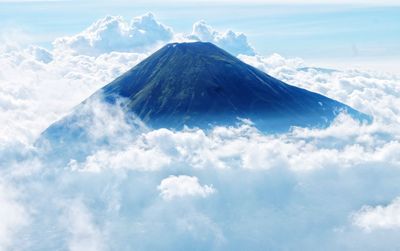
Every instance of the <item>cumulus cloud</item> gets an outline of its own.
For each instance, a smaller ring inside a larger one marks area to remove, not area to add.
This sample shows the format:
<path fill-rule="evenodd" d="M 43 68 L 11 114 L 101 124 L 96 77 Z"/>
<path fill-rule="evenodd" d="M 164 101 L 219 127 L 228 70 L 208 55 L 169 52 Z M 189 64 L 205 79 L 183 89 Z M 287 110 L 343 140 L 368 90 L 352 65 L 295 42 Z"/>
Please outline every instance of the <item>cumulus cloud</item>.
<path fill-rule="evenodd" d="M 155 20 L 153 14 L 149 13 L 139 17 L 135 17 L 130 23 L 120 16 L 108 16 L 95 22 L 85 30 L 78 34 L 73 36 L 55 39 L 54 46 L 57 50 L 69 50 L 76 54 L 97 56 L 111 51 L 126 52 L 144 52 L 159 44 L 170 41 L 173 37 L 173 33 L 171 29 Z"/>
<path fill-rule="evenodd" d="M 353 224 L 367 231 L 371 231 L 377 229 L 393 229 L 400 228 L 400 198 L 397 198 L 389 204 L 385 206 L 380 205 L 373 207 L 369 206 L 365 206 L 358 212 L 353 216 Z"/>
<path fill-rule="evenodd" d="M 222 32 L 216 30 L 204 21 L 199 21 L 193 24 L 193 29 L 190 35 L 176 33 L 169 27 L 157 21 L 152 13 L 148 13 L 142 16 L 136 17 L 130 22 L 119 16 L 108 16 L 95 22 L 83 31 L 75 35 L 58 38 L 53 43 L 55 50 L 76 55 L 82 55 L 97 56 L 111 52 L 127 52 L 146 53 L 155 49 L 169 42 L 175 41 L 179 42 L 196 40 L 197 41 L 212 42 L 233 54 L 255 55 L 255 51 L 248 41 L 246 35 L 230 30 Z M 46 57 L 47 62 L 49 59 L 43 50 L 35 53 L 42 57 Z"/>
<path fill-rule="evenodd" d="M 160 192 L 160 196 L 165 200 L 170 200 L 176 198 L 188 196 L 197 196 L 205 198 L 215 192 L 215 190 L 212 186 L 206 185 L 202 186 L 199 182 L 197 177 L 193 177 L 184 175 L 178 176 L 170 176 L 162 180 L 160 184 L 157 188 Z"/>
<path fill-rule="evenodd" d="M 243 54 L 246 55 L 255 55 L 255 52 L 253 48 L 249 43 L 246 36 L 242 33 L 238 33 L 231 30 L 225 31 L 227 32 L 222 33 L 214 29 L 203 20 L 193 23 L 193 28 L 192 33 L 187 37 L 190 39 L 206 42 L 211 42 L 226 50 L 235 55 Z"/>

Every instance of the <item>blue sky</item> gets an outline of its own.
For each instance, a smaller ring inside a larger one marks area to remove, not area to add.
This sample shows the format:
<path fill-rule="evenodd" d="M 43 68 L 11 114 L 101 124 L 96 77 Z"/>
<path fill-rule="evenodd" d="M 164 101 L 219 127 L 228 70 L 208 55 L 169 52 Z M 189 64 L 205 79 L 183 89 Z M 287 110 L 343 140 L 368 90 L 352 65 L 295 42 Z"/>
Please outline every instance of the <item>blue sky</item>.
<path fill-rule="evenodd" d="M 400 63 L 400 5 L 396 5 L 395 1 L 389 2 L 384 2 L 380 5 L 364 4 L 358 4 L 354 1 L 350 4 L 319 4 L 317 0 L 310 4 L 301 3 L 293 4 L 278 4 L 273 1 L 254 1 L 249 4 L 238 2 L 228 4 L 224 1 L 213 3 L 206 1 L 199 3 L 178 1 L 173 3 L 163 3 L 158 1 L 146 2 L 136 2 L 120 1 L 116 2 L 92 1 L 79 2 L 75 1 L 0 1 L 0 31 L 3 37 L 8 33 L 24 34 L 29 36 L 31 42 L 50 47 L 53 40 L 57 37 L 74 34 L 84 29 L 96 20 L 107 15 L 120 15 L 128 19 L 151 11 L 162 23 L 171 27 L 178 32 L 190 32 L 192 24 L 197 21 L 203 19 L 217 29 L 222 30 L 230 29 L 247 34 L 250 42 L 259 54 L 266 55 L 276 52 L 286 57 L 301 57 L 311 64 L 343 68 L 365 68 L 398 72 L 395 65 Z"/>

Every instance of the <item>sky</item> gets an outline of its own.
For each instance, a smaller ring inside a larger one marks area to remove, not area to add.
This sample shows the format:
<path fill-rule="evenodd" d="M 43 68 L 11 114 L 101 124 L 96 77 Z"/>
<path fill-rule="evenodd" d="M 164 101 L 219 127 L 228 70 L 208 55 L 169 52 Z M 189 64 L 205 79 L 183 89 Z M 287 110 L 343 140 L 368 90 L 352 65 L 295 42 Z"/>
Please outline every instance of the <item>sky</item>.
<path fill-rule="evenodd" d="M 160 22 L 171 27 L 177 32 L 190 32 L 192 24 L 199 20 L 204 20 L 217 29 L 222 30 L 232 29 L 246 34 L 250 44 L 254 46 L 259 54 L 267 56 L 273 53 L 278 53 L 286 57 L 299 57 L 314 65 L 339 68 L 343 69 L 358 68 L 394 72 L 398 71 L 400 52 L 400 5 L 394 1 L 380 1 L 378 6 L 374 1 L 360 3 L 360 1 L 325 1 L 321 2 L 295 1 L 280 2 L 270 1 L 237 2 L 232 3 L 209 1 L 176 1 L 167 3 L 163 1 L 119 1 L 115 2 L 93 1 L 2 1 L 0 10 L 1 34 L 14 33 L 15 36 L 24 36 L 36 44 L 50 48 L 53 40 L 58 37 L 78 33 L 97 20 L 107 15 L 119 15 L 128 19 L 149 12 L 154 13 Z"/>
<path fill-rule="evenodd" d="M 399 250 L 400 220 L 400 78 L 398 70 L 399 42 L 399 9 L 396 1 L 365 2 L 357 1 L 301 2 L 288 0 L 283 6 L 273 1 L 222 3 L 177 1 L 173 3 L 120 1 L 111 3 L 94 1 L 0 1 L 0 250 L 42 251 L 65 250 L 71 251 L 146 250 L 225 250 Z M 315 92 L 344 103 L 372 117 L 371 123 L 361 122 L 341 112 L 327 128 L 295 127 L 281 133 L 263 132 L 245 118 L 230 126 L 216 126 L 211 128 L 151 129 L 116 105 L 108 104 L 94 98 L 78 107 L 84 100 L 105 85 L 136 65 L 167 42 L 209 41 L 226 50 L 243 61 L 289 84 Z M 59 148 L 54 147 L 41 133 L 51 125 L 69 115 L 73 116 L 70 126 L 82 130 L 83 140 L 67 134 Z"/>

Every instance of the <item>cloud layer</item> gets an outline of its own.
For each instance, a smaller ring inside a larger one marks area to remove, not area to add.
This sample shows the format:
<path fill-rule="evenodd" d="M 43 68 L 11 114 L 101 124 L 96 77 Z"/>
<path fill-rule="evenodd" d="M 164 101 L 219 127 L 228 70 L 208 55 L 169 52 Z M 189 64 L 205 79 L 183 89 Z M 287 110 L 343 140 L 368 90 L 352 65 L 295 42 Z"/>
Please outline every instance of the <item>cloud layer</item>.
<path fill-rule="evenodd" d="M 400 128 L 400 77 L 390 74 L 352 70 L 342 71 L 309 67 L 300 59 L 286 59 L 276 54 L 269 56 L 254 55 L 243 34 L 218 32 L 203 22 L 196 23 L 191 35 L 203 40 L 218 43 L 237 53 L 247 53 L 238 58 L 284 81 L 334 98 L 374 116 L 374 123 L 367 125 L 361 124 L 342 113 L 327 129 L 295 128 L 285 134 L 271 135 L 261 132 L 245 121 L 233 127 L 216 127 L 208 131 L 192 128 L 176 131 L 165 129 L 150 131 L 146 127 L 131 128 L 119 108 L 97 103 L 82 110 L 82 123 L 88 131 L 87 145 L 91 151 L 85 152 L 83 158 L 71 158 L 68 164 L 60 166 L 40 158 L 32 143 L 48 125 L 66 115 L 72 108 L 99 88 L 139 62 L 162 43 L 189 35 L 175 34 L 171 29 L 155 20 L 151 14 L 134 19 L 130 24 L 121 18 L 106 17 L 79 34 L 57 40 L 53 51 L 38 47 L 20 48 L 8 45 L 1 48 L 0 59 L 0 177 L 0 250 L 187 250 L 195 246 L 203 250 L 317 250 L 384 250 L 400 248 L 398 241 L 399 229 Z M 82 151 L 81 145 L 69 144 L 66 149 Z M 119 38 L 110 44 L 112 37 Z"/>

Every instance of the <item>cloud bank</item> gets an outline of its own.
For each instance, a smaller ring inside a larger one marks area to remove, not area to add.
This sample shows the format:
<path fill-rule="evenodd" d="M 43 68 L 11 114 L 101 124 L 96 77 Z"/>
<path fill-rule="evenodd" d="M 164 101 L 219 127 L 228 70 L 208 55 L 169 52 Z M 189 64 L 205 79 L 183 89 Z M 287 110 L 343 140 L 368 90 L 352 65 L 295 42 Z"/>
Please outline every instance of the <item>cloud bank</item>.
<path fill-rule="evenodd" d="M 341 71 L 309 67 L 302 59 L 287 59 L 280 56 L 239 55 L 242 60 L 284 81 L 337 99 L 373 116 L 373 124 L 361 124 L 342 113 L 327 129 L 295 128 L 286 133 L 274 135 L 262 133 L 245 121 L 233 127 L 216 127 L 208 131 L 192 128 L 176 131 L 165 129 L 151 131 L 144 127 L 130 128 L 127 119 L 118 108 L 99 103 L 82 110 L 80 124 L 89 131 L 84 145 L 67 144 L 65 149 L 81 152 L 87 146 L 83 157 L 72 157 L 67 164 L 55 164 L 40 157 L 33 142 L 48 125 L 68 114 L 71 109 L 96 90 L 145 58 L 154 48 L 178 35 L 148 14 L 128 23 L 121 18 L 109 17 L 98 22 L 83 33 L 57 40 L 62 42 L 50 50 L 38 47 L 20 48 L 10 45 L 2 46 L 0 56 L 0 175 L 0 250 L 187 250 L 195 246 L 202 250 L 317 250 L 379 250 L 398 249 L 400 177 L 400 120 L 400 77 L 391 74 L 353 70 Z M 200 22 L 192 33 L 214 42 L 225 39 L 246 46 L 239 34 L 225 35 Z M 118 44 L 108 44 L 112 36 L 119 38 Z M 80 45 L 74 42 L 79 36 L 84 41 Z M 129 43 L 138 46 L 132 51 Z M 165 32 L 169 37 L 158 36 Z"/>

